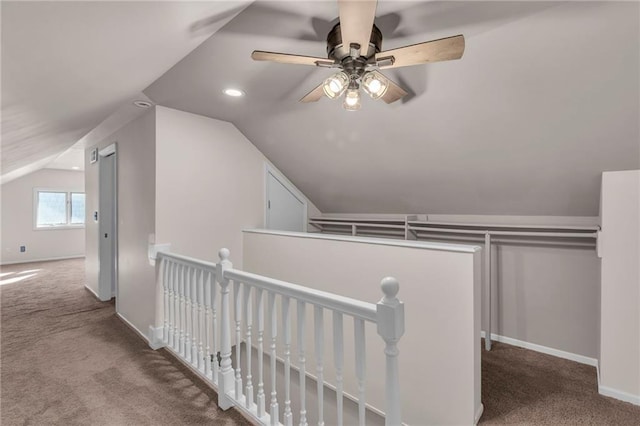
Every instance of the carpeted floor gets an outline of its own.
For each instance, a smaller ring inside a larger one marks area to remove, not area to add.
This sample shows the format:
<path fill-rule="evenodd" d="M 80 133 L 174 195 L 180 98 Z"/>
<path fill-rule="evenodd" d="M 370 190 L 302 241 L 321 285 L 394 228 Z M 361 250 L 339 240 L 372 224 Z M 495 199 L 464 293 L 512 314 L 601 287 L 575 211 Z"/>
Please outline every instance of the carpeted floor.
<path fill-rule="evenodd" d="M 5 266 L 0 269 L 1 281 L 16 280 L 32 274 L 36 275 L 17 282 L 0 286 L 1 302 L 1 389 L 0 406 L 2 426 L 21 425 L 158 425 L 205 424 L 227 425 L 248 424 L 234 409 L 224 412 L 216 407 L 217 396 L 212 390 L 164 350 L 154 351 L 116 316 L 113 303 L 99 302 L 84 286 L 84 259 L 62 261 Z M 35 271 L 20 274 L 24 270 Z"/>
<path fill-rule="evenodd" d="M 598 394 L 596 368 L 590 366 L 516 347 L 494 342 L 491 351 L 482 350 L 482 401 L 484 405 L 484 413 L 479 424 L 536 425 L 563 425 L 624 426 L 640 425 L 640 407 Z"/>
<path fill-rule="evenodd" d="M 0 269 L 1 321 L 1 370 L 0 421 L 2 425 L 118 425 L 247 424 L 246 420 L 233 410 L 222 412 L 215 405 L 217 394 L 164 350 L 154 351 L 115 315 L 113 303 L 98 302 L 84 287 L 84 261 L 74 260 L 6 266 Z M 640 407 L 598 395 L 595 368 L 503 344 L 496 343 L 491 352 L 483 352 L 482 377 L 484 412 L 480 424 L 539 425 L 640 425 Z"/>

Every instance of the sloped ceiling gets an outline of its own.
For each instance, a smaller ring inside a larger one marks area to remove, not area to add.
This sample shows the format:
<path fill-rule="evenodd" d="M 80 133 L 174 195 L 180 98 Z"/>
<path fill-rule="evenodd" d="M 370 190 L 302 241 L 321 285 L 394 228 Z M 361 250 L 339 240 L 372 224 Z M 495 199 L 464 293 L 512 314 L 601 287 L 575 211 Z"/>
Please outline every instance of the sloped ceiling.
<path fill-rule="evenodd" d="M 132 101 L 147 86 L 246 7 L 249 1 L 212 2 L 19 2 L 1 1 L 2 27 L 2 182 L 7 177 L 13 178 L 45 166 L 123 105 Z M 128 117 L 120 116 L 126 123 Z"/>
<path fill-rule="evenodd" d="M 391 105 L 364 99 L 362 110 L 348 113 L 337 103 L 324 98 L 316 104 L 300 105 L 297 101 L 333 71 L 299 66 L 252 62 L 249 54 L 255 49 L 314 55 L 325 55 L 324 36 L 337 16 L 336 2 L 257 2 L 250 6 L 146 89 L 144 93 L 159 104 L 232 122 L 324 212 L 500 214 L 546 215 L 598 215 L 601 171 L 640 168 L 639 101 L 639 5 L 635 2 L 379 2 L 377 23 L 385 36 L 384 49 L 462 33 L 466 36 L 466 51 L 463 60 L 405 68 L 387 74 L 410 90 L 409 98 Z M 244 99 L 225 98 L 220 91 L 230 85 L 246 90 Z"/>

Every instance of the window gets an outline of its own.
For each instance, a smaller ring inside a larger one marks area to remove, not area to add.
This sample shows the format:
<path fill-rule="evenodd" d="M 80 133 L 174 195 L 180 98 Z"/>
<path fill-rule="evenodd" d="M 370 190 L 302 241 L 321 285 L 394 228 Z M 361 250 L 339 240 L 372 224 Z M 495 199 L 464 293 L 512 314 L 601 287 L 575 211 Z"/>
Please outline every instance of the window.
<path fill-rule="evenodd" d="M 49 190 L 34 190 L 35 222 L 35 229 L 46 229 L 66 227 L 84 227 L 85 221 L 85 194 L 80 192 Z"/>

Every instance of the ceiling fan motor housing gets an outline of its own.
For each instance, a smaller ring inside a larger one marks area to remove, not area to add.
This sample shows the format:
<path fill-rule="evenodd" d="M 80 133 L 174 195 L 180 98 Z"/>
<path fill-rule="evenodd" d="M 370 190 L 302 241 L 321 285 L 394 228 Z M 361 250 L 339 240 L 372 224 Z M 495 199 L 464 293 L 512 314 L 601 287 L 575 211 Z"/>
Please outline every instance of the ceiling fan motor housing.
<path fill-rule="evenodd" d="M 337 23 L 327 35 L 327 53 L 329 58 L 342 62 L 346 58 L 350 57 L 350 46 L 343 46 L 340 23 Z M 361 46 L 360 56 L 364 58 L 364 64 L 370 58 L 381 50 L 382 41 L 383 37 L 381 32 L 377 26 L 373 25 L 369 44 L 366 48 Z"/>

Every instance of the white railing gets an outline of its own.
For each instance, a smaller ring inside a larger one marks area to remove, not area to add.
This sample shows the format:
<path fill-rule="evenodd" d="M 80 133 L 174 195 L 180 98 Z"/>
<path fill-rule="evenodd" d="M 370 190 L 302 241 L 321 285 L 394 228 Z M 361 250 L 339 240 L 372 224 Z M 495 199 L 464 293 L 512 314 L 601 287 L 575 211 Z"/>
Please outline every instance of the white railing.
<path fill-rule="evenodd" d="M 327 421 L 331 424 L 343 425 L 344 398 L 356 399 L 359 425 L 364 425 L 367 408 L 366 399 L 365 322 L 373 323 L 385 344 L 386 365 L 385 408 L 385 425 L 401 425 L 397 343 L 404 332 L 404 305 L 396 298 L 399 288 L 398 281 L 391 277 L 383 278 L 381 285 L 384 296 L 377 305 L 234 269 L 227 248 L 219 251 L 220 261 L 216 264 L 166 252 L 154 252 L 158 263 L 157 323 L 162 329 L 160 343 L 204 378 L 218 393 L 218 405 L 225 410 L 234 406 L 259 424 L 288 425 L 307 426 L 306 376 L 314 377 L 317 383 L 317 425 L 324 425 L 324 398 L 326 385 L 324 368 L 325 332 L 329 333 L 333 349 L 334 383 L 329 385 L 336 393 L 336 418 Z M 353 318 L 357 395 L 351 396 L 343 390 L 344 343 L 343 320 L 345 316 Z M 315 370 L 307 367 L 307 332 L 307 305 L 313 312 L 313 333 Z M 291 369 L 297 370 L 299 378 L 296 413 L 292 407 Z M 296 344 L 296 366 L 292 365 L 292 305 L 295 305 Z M 284 398 L 280 399 L 277 391 L 278 363 L 283 364 Z M 324 311 L 331 312 L 333 330 L 325 330 Z M 270 377 L 264 378 L 264 359 L 268 355 Z M 257 377 L 252 377 L 256 370 L 252 363 L 252 354 L 257 354 Z M 265 380 L 269 381 L 271 389 L 265 389 Z M 235 344 L 232 348 L 232 330 L 235 335 Z M 280 422 L 280 402 L 284 403 Z"/>

